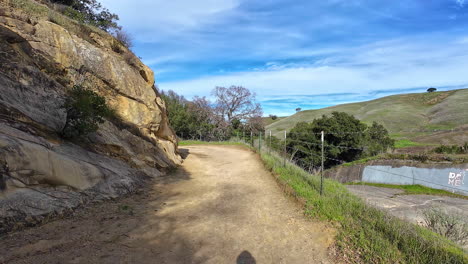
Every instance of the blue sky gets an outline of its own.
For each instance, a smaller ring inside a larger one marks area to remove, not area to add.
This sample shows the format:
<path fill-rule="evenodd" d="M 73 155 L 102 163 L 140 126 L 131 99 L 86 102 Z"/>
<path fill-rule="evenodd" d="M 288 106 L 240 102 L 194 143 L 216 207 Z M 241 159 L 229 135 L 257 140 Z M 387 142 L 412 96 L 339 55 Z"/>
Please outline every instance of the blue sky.
<path fill-rule="evenodd" d="M 392 94 L 424 91 L 429 87 L 436 87 L 440 90 L 468 87 L 468 0 L 323 0 L 319 1 L 263 0 L 138 0 L 100 0 L 102 4 L 120 16 L 120 23 L 134 38 L 134 51 L 156 73 L 156 83 L 160 89 L 167 90 L 171 89 L 190 99 L 196 95 L 210 97 L 210 91 L 216 86 L 242 85 L 256 92 L 265 114 L 287 115 L 294 113 L 295 108 L 314 109 L 338 104 L 372 99 Z"/>

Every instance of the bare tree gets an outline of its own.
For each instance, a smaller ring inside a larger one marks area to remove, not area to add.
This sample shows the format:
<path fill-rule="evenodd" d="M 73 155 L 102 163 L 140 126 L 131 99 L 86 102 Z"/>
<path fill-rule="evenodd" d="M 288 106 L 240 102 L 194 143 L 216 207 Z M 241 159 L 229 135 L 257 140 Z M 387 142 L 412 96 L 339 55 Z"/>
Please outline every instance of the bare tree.
<path fill-rule="evenodd" d="M 188 107 L 189 111 L 193 113 L 195 117 L 197 122 L 201 122 L 212 123 L 214 119 L 210 101 L 205 98 L 207 97 L 203 97 L 195 96 L 192 101 L 188 104 Z"/>
<path fill-rule="evenodd" d="M 255 102 L 255 93 L 250 92 L 248 89 L 241 86 L 232 86 L 228 88 L 222 87 L 217 87 L 213 90 L 212 94 L 216 97 L 216 112 L 226 120 L 230 124 L 234 119 L 241 120 L 245 121 L 253 117 L 262 115 L 262 110 L 260 104 Z"/>
<path fill-rule="evenodd" d="M 262 132 L 264 131 L 264 124 L 263 120 L 261 116 L 253 116 L 247 120 L 247 129 L 255 133 Z"/>

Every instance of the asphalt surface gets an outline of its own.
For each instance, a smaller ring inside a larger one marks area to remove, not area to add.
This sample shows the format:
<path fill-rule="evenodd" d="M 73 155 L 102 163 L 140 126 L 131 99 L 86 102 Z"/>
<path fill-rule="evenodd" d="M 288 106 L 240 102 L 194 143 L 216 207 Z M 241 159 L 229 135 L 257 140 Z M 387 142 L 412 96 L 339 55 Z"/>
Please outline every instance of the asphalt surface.
<path fill-rule="evenodd" d="M 395 189 L 361 185 L 348 185 L 347 188 L 353 193 L 364 199 L 368 203 L 376 207 L 384 210 L 399 218 L 408 220 L 418 224 L 423 224 L 423 211 L 431 208 L 438 207 L 449 213 L 463 214 L 468 222 L 468 200 L 444 196 L 426 195 L 400 195 L 404 192 L 403 190 Z"/>

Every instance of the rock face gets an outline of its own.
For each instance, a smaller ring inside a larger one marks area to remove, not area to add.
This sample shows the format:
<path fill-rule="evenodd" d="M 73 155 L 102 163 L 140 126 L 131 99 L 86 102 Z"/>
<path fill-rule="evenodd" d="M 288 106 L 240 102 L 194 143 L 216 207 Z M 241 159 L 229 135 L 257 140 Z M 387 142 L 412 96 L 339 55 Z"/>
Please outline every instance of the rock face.
<path fill-rule="evenodd" d="M 154 73 L 125 47 L 105 32 L 79 24 L 32 0 L 25 0 L 26 4 L 19 6 L 13 1 L 0 0 L 0 232 L 8 230 L 21 220 L 38 221 L 45 215 L 61 213 L 92 200 L 118 196 L 135 190 L 145 184 L 145 180 L 159 175 L 181 162 L 177 149 L 177 140 L 167 121 L 165 105 L 154 88 Z M 84 141 L 79 143 L 66 142 L 59 137 L 57 132 L 64 126 L 66 115 L 61 107 L 70 88 L 77 83 L 105 97 L 107 102 L 118 113 L 119 119 L 107 121 Z"/>

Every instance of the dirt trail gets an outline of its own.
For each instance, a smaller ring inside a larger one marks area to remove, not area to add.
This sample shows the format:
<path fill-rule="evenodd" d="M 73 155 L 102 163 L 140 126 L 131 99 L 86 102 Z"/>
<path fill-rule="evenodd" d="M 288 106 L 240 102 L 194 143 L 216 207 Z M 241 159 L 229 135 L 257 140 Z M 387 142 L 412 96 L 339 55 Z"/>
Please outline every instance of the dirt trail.
<path fill-rule="evenodd" d="M 272 177 L 253 153 L 240 147 L 228 146 L 190 146 L 188 158 L 177 172 L 159 179 L 145 191 L 116 201 L 93 205 L 72 218 L 51 222 L 42 226 L 10 234 L 0 239 L 0 262 L 11 263 L 302 263 L 332 263 L 327 254 L 327 248 L 332 242 L 333 233 L 322 224 L 306 219 L 301 210 L 292 200 L 284 195 Z"/>

